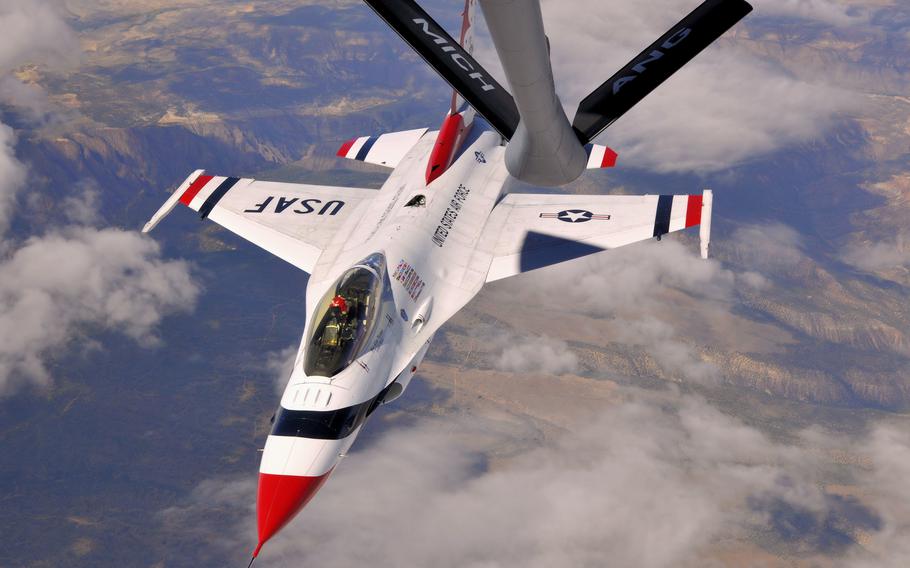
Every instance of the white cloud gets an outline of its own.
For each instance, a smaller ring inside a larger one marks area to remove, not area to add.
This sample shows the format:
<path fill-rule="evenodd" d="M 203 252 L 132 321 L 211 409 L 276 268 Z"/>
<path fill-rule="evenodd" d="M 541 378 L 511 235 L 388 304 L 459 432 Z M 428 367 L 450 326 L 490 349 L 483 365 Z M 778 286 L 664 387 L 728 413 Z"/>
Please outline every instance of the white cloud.
<path fill-rule="evenodd" d="M 702 261 L 689 247 L 668 237 L 661 242 L 645 242 L 535 272 L 528 276 L 522 276 L 522 282 L 541 298 L 557 298 L 569 310 L 606 316 L 629 312 L 639 313 L 664 303 L 659 291 L 669 289 L 681 290 L 696 297 L 719 301 L 729 300 L 732 296 L 737 276 L 715 260 Z"/>
<path fill-rule="evenodd" d="M 88 226 L 98 224 L 101 220 L 99 210 L 101 195 L 100 190 L 94 182 L 88 180 L 84 180 L 75 184 L 75 190 L 79 193 L 63 198 L 63 208 L 66 219 L 71 223 L 78 225 Z"/>
<path fill-rule="evenodd" d="M 60 3 L 47 0 L 0 0 L 0 30 L 4 34 L 0 40 L 0 101 L 20 107 L 26 110 L 32 118 L 43 119 L 52 111 L 43 92 L 39 87 L 26 85 L 8 74 L 25 64 L 40 64 L 56 67 L 72 64 L 78 57 L 79 51 L 75 36 L 63 18 Z M 9 224 L 17 194 L 24 180 L 25 169 L 15 157 L 14 149 L 16 140 L 14 132 L 5 125 L 0 124 L 0 240 L 4 236 Z"/>
<path fill-rule="evenodd" d="M 491 361 L 494 367 L 500 370 L 521 373 L 537 373 L 554 375 L 577 372 L 579 364 L 578 358 L 564 341 L 558 340 L 543 336 L 524 336 L 502 331 L 491 331 L 490 340 L 494 347 Z"/>
<path fill-rule="evenodd" d="M 601 140 L 618 150 L 625 164 L 662 172 L 707 171 L 724 169 L 786 146 L 822 135 L 842 113 L 855 107 L 859 98 L 830 85 L 809 82 L 743 50 L 733 41 L 725 40 L 705 51 L 608 130 Z M 574 2 L 569 10 L 564 2 L 546 1 L 544 7 L 546 28 L 551 41 L 553 66 L 560 97 L 572 118 L 578 102 L 698 4 L 691 1 L 646 0 L 632 5 L 587 0 Z M 830 16 L 829 2 L 769 2 L 770 13 L 822 18 Z"/>
<path fill-rule="evenodd" d="M 910 248 L 902 236 L 892 242 L 875 242 L 864 244 L 854 244 L 847 247 L 841 257 L 845 262 L 863 271 L 872 272 L 910 267 Z"/>
<path fill-rule="evenodd" d="M 52 103 L 46 93 L 40 86 L 33 84 L 27 84 L 11 76 L 0 76 L 0 102 L 10 105 L 22 114 L 29 121 L 39 124 L 64 121 L 67 117 L 67 113 Z"/>
<path fill-rule="evenodd" d="M 843 454 L 862 450 L 868 440 L 853 443 L 816 431 L 794 446 L 776 442 L 697 398 L 672 396 L 633 395 L 629 401 L 608 409 L 586 426 L 489 469 L 481 466 L 482 456 L 460 442 L 490 438 L 492 424 L 478 419 L 451 425 L 452 416 L 389 432 L 367 449 L 351 453 L 319 495 L 293 524 L 265 548 L 257 563 L 267 567 L 287 564 L 350 566 L 366 564 L 379 566 L 496 567 L 602 566 L 606 557 L 612 565 L 648 568 L 709 565 L 713 544 L 747 541 L 758 531 L 774 546 L 787 545 L 836 559 L 848 551 L 859 567 L 869 554 L 852 547 L 851 535 L 865 531 L 873 548 L 891 543 L 891 517 L 888 509 L 843 499 L 822 490 L 822 477 L 831 447 Z M 200 485 L 187 506 L 169 509 L 158 517 L 173 530 L 191 529 L 212 536 L 222 529 L 226 506 L 238 522 L 215 543 L 229 551 L 253 542 L 255 482 L 250 480 L 210 480 Z M 860 491 L 874 489 L 894 501 L 890 506 L 904 516 L 902 495 L 910 450 L 906 434 L 884 429 L 874 435 L 871 468 L 850 470 Z M 894 523 L 893 539 L 899 550 L 907 549 L 898 538 L 905 525 Z"/>
<path fill-rule="evenodd" d="M 81 326 L 97 326 L 122 332 L 144 345 L 156 344 L 155 327 L 166 314 L 191 310 L 201 289 L 192 278 L 189 267 L 185 262 L 163 260 L 157 243 L 136 233 L 118 230 L 72 227 L 30 239 L 0 262 L 0 394 L 9 394 L 23 379 L 43 385 L 50 381 L 50 374 L 43 358 L 53 350 L 65 346 L 74 331 Z"/>
<path fill-rule="evenodd" d="M 269 375 L 273 376 L 276 391 L 279 395 L 283 393 L 293 370 L 296 357 L 298 353 L 298 346 L 292 345 L 277 351 L 273 351 L 266 354 L 265 368 Z"/>
<path fill-rule="evenodd" d="M 17 192 L 25 181 L 26 169 L 15 157 L 15 150 L 16 136 L 13 130 L 6 125 L 0 124 L 0 242 L 8 229 L 13 212 Z"/>
<path fill-rule="evenodd" d="M 594 344 L 600 341 L 631 346 L 654 360 L 669 378 L 702 383 L 715 383 L 722 378 L 717 367 L 707 360 L 711 349 L 741 351 L 773 349 L 773 342 L 756 341 L 756 328 L 746 319 L 735 313 L 744 295 L 756 290 L 768 290 L 776 280 L 793 272 L 804 259 L 802 237 L 790 227 L 776 223 L 742 226 L 729 238 L 717 243 L 716 251 L 729 265 L 714 259 L 706 261 L 699 258 L 692 247 L 670 236 L 661 242 L 646 242 L 573 261 L 518 277 L 492 287 L 492 293 L 506 293 L 511 300 L 517 294 L 529 305 L 557 306 L 566 313 L 598 319 L 596 325 L 603 335 L 582 340 Z M 525 350 L 519 335 L 512 340 L 518 345 L 512 352 L 505 351 L 507 343 L 490 342 L 500 350 L 494 352 L 494 360 L 500 369 L 522 371 L 521 362 L 528 361 L 526 366 L 543 365 L 552 351 L 532 345 Z M 766 336 L 785 341 L 785 334 Z M 573 324 L 584 326 L 584 319 Z M 559 345 L 551 353 L 559 353 Z"/>
<path fill-rule="evenodd" d="M 744 280 L 715 260 L 704 261 L 697 257 L 690 248 L 673 239 L 665 239 L 661 242 L 644 243 L 575 261 L 520 277 L 520 283 L 510 283 L 532 304 L 552 305 L 555 301 L 567 312 L 608 319 L 604 341 L 625 344 L 639 348 L 653 358 L 669 375 L 699 382 L 712 381 L 718 378 L 716 368 L 701 359 L 696 342 L 682 340 L 690 330 L 678 327 L 686 323 L 675 314 L 689 301 L 698 302 L 704 320 L 728 319 L 737 284 L 752 285 L 751 279 Z"/>
<path fill-rule="evenodd" d="M 678 374 L 685 378 L 702 383 L 715 382 L 719 377 L 719 370 L 715 365 L 701 360 L 693 347 L 680 340 L 675 326 L 652 316 L 645 315 L 640 317 L 628 319 L 621 318 L 610 328 L 614 330 L 614 338 L 621 343 L 644 348 L 663 368 L 673 374 Z"/>
<path fill-rule="evenodd" d="M 737 229 L 725 245 L 727 256 L 742 266 L 746 266 L 769 275 L 784 275 L 795 268 L 807 258 L 804 253 L 803 237 L 791 227 L 776 222 L 764 224 L 743 226 Z"/>
<path fill-rule="evenodd" d="M 804 19 L 837 26 L 847 26 L 863 24 L 869 21 L 869 14 L 866 8 L 829 0 L 753 0 L 752 3 L 755 8 L 755 14 L 761 16 L 777 16 Z"/>
<path fill-rule="evenodd" d="M 900 568 L 910 565 L 910 541 L 907 537 L 910 532 L 910 504 L 906 497 L 906 481 L 910 476 L 910 436 L 905 428 L 894 426 L 877 426 L 864 445 L 864 450 L 869 454 L 872 464 L 868 482 L 871 501 L 882 518 L 883 525 L 880 531 L 864 545 L 868 552 L 855 551 L 846 564 L 852 568 Z"/>
<path fill-rule="evenodd" d="M 0 28 L 3 32 L 3 36 L 0 40 L 0 73 L 7 73 L 24 64 L 38 64 L 63 65 L 73 63 L 80 53 L 75 35 L 63 18 L 62 3 L 49 0 L 0 0 Z"/>

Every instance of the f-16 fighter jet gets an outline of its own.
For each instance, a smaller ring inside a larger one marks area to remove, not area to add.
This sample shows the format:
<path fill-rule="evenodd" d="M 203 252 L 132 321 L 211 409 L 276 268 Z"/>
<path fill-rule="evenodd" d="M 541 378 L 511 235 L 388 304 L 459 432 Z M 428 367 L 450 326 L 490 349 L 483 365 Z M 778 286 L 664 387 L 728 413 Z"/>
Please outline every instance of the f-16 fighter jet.
<path fill-rule="evenodd" d="M 337 156 L 384 166 L 391 172 L 380 190 L 271 182 L 192 172 L 142 230 L 148 232 L 180 203 L 308 273 L 305 330 L 293 369 L 264 448 L 258 483 L 258 540 L 253 559 L 268 540 L 289 523 L 323 485 L 375 409 L 400 397 L 414 376 L 437 330 L 478 293 L 485 283 L 700 225 L 701 255 L 707 258 L 712 202 L 710 190 L 697 195 L 584 195 L 508 193 L 505 188 L 512 178 L 537 186 L 559 187 L 576 179 L 588 168 L 614 167 L 617 153 L 591 141 L 638 102 L 751 11 L 745 0 L 707 0 L 582 101 L 571 123 L 556 94 L 539 0 L 478 0 L 510 88 L 506 89 L 473 58 L 475 0 L 466 0 L 460 39 L 453 38 L 413 0 L 364 0 L 367 4 L 455 89 L 439 130 L 422 129 L 356 137 L 342 144 Z"/>

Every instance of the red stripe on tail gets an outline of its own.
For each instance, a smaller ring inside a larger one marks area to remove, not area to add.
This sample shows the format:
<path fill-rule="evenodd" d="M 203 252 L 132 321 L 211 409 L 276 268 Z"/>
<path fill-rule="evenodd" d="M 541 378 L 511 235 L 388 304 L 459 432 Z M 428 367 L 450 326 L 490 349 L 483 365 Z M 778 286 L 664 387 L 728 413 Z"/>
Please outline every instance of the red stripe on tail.
<path fill-rule="evenodd" d="M 703 195 L 689 195 L 688 198 L 686 218 L 686 228 L 701 224 L 701 214 L 703 202 Z"/>
<path fill-rule="evenodd" d="M 200 175 L 189 187 L 180 198 L 180 202 L 187 206 L 189 206 L 194 197 L 196 196 L 207 183 L 213 179 L 213 176 L 205 175 Z"/>

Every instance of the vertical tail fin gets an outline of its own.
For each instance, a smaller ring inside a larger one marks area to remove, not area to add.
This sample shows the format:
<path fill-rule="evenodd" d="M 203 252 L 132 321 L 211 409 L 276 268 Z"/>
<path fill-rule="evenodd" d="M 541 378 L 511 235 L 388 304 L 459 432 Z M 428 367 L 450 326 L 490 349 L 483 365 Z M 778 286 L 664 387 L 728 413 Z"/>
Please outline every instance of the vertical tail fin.
<path fill-rule="evenodd" d="M 465 0 L 465 7 L 462 15 L 463 19 L 462 28 L 459 42 L 463 49 L 473 56 L 474 50 L 474 35 L 475 12 L 476 0 Z"/>
<path fill-rule="evenodd" d="M 453 38 L 421 8 L 415 0 L 363 0 L 444 79 L 496 130 L 506 139 L 511 139 L 520 120 L 519 112 L 511 95 Z M 468 2 L 468 21 L 470 22 L 475 0 Z M 468 30 L 467 37 L 473 37 Z"/>
<path fill-rule="evenodd" d="M 465 0 L 464 10 L 462 14 L 463 20 L 459 43 L 464 50 L 471 56 L 474 52 L 474 39 L 475 35 L 474 30 L 476 0 Z M 453 89 L 451 114 L 457 113 L 466 102 L 464 98 L 457 91 Z"/>

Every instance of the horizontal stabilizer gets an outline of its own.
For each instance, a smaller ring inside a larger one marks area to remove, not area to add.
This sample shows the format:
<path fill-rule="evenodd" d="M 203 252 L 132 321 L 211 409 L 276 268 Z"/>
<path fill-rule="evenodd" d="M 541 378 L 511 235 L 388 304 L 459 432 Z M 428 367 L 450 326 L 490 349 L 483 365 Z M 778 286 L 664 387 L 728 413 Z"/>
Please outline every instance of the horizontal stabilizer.
<path fill-rule="evenodd" d="M 712 194 L 707 190 L 701 195 L 645 195 L 641 196 L 603 195 L 509 194 L 493 210 L 482 238 L 492 259 L 487 278 L 488 282 L 596 253 L 663 236 L 670 233 L 701 225 L 702 254 L 706 255 L 710 229 Z"/>
<path fill-rule="evenodd" d="M 580 141 L 584 144 L 588 143 L 734 25 L 752 11 L 752 6 L 744 0 L 706 0 L 706 1 L 594 91 L 580 103 L 572 125 Z"/>
<path fill-rule="evenodd" d="M 519 123 L 519 113 L 512 96 L 455 40 L 413 0 L 363 0 L 445 80 L 495 129 L 506 139 L 511 139 Z"/>
<path fill-rule="evenodd" d="M 429 129 L 423 128 L 413 130 L 383 134 L 378 136 L 363 136 L 346 141 L 337 152 L 337 156 L 361 161 L 390 168 L 395 168 L 401 160 Z"/>

